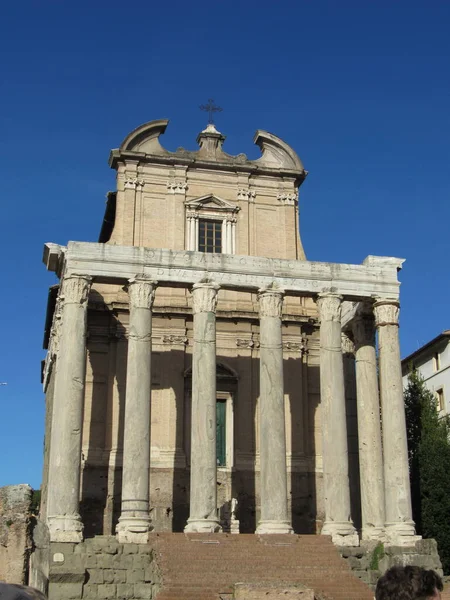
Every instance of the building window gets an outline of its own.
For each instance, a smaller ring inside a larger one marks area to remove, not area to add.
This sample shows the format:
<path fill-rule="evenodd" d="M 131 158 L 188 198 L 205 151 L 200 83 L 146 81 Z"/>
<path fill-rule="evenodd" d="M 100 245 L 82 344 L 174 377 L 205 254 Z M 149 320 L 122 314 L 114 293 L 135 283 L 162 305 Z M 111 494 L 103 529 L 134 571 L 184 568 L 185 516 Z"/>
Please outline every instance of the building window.
<path fill-rule="evenodd" d="M 206 219 L 199 219 L 199 225 L 198 248 L 199 252 L 216 253 L 222 253 L 222 221 Z"/>
<path fill-rule="evenodd" d="M 237 215 L 241 207 L 237 205 L 210 194 L 201 198 L 185 201 L 186 213 L 185 246 L 187 250 L 210 253 L 236 254 L 236 235 Z"/>
<path fill-rule="evenodd" d="M 216 446 L 217 466 L 226 466 L 227 462 L 226 431 L 227 426 L 226 423 L 226 406 L 227 404 L 226 399 L 218 398 L 216 404 Z"/>
<path fill-rule="evenodd" d="M 444 392 L 442 387 L 435 392 L 437 400 L 437 406 L 439 411 L 444 411 L 445 409 L 445 405 Z"/>
<path fill-rule="evenodd" d="M 440 360 L 440 354 L 437 352 L 436 352 L 433 357 L 433 365 L 434 371 L 439 371 L 441 367 Z"/>

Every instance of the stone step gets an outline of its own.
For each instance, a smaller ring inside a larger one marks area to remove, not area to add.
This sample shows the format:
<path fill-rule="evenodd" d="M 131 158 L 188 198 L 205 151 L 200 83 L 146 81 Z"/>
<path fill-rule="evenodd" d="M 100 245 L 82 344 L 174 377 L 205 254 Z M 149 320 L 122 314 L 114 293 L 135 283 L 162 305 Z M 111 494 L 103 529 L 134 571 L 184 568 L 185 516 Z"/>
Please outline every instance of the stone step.
<path fill-rule="evenodd" d="M 353 575 L 347 562 L 341 557 L 329 538 L 322 536 L 299 536 L 295 535 L 275 536 L 212 534 L 159 534 L 151 539 L 163 580 L 162 587 L 155 600 L 219 600 L 219 593 L 231 597 L 235 583 L 242 582 L 250 583 L 289 584 L 302 584 L 325 596 L 329 600 L 373 600 L 373 594 L 367 586 Z"/>

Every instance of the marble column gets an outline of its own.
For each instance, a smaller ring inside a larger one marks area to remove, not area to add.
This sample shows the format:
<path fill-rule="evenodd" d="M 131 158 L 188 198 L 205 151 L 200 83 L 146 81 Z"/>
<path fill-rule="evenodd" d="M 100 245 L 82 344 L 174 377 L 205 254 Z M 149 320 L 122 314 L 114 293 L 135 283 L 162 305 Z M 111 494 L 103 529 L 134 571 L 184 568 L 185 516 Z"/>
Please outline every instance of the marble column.
<path fill-rule="evenodd" d="M 121 512 L 117 529 L 117 538 L 119 542 L 147 543 L 151 524 L 149 506 L 150 444 L 151 363 L 152 306 L 157 283 L 143 276 L 137 276 L 130 280 L 128 288 L 130 308 L 129 324 L 124 431 Z"/>
<path fill-rule="evenodd" d="M 59 340 L 56 364 L 49 465 L 48 484 L 47 519 L 51 541 L 60 542 L 80 542 L 83 538 L 83 526 L 79 512 L 81 449 L 83 409 L 85 388 L 87 309 L 91 278 L 83 275 L 71 275 L 62 279 L 60 298 L 62 302 L 62 317 L 59 329 Z"/>
<path fill-rule="evenodd" d="M 261 515 L 256 534 L 284 534 L 293 532 L 288 514 L 287 495 L 287 473 L 284 394 L 283 374 L 282 317 L 283 291 L 275 289 L 266 289 L 259 292 L 260 320 L 260 397 L 259 402 L 260 424 L 260 491 Z"/>
<path fill-rule="evenodd" d="M 344 376 L 341 343 L 341 309 L 342 297 L 337 294 L 320 294 L 317 302 L 320 318 L 320 377 L 322 420 L 322 440 L 323 474 L 325 520 L 322 531 L 322 535 L 331 535 L 334 543 L 343 546 L 359 546 L 359 539 L 351 519 L 349 479 L 348 468 L 348 451 Z"/>
<path fill-rule="evenodd" d="M 190 514 L 184 532 L 217 532 L 221 530 L 217 508 L 217 486 L 216 429 L 216 311 L 219 286 L 213 283 L 197 283 L 192 288 L 194 324 L 194 338 L 192 368 L 191 460 L 190 489 Z"/>
<path fill-rule="evenodd" d="M 389 544 L 407 546 L 412 545 L 420 538 L 415 535 L 415 527 L 412 517 L 411 496 L 409 476 L 406 426 L 398 329 L 399 305 L 397 301 L 380 299 L 374 305 L 375 318 L 378 334 L 379 356 L 379 372 L 382 418 L 384 467 L 386 519 L 385 525 L 387 540 Z"/>
<path fill-rule="evenodd" d="M 356 316 L 352 324 L 355 347 L 355 355 L 359 452 L 362 525 L 362 539 L 384 541 L 385 507 L 383 466 L 381 436 L 380 403 L 378 385 L 377 360 L 375 342 L 375 327 L 373 315 L 368 312 Z"/>

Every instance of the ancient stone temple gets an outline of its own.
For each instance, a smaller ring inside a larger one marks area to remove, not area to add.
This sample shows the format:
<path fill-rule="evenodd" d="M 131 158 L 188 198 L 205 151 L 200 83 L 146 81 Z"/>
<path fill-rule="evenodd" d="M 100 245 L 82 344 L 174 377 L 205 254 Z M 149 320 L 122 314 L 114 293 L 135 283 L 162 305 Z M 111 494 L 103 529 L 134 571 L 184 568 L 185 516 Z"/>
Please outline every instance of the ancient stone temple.
<path fill-rule="evenodd" d="M 160 119 L 136 128 L 109 157 L 109 164 L 117 173 L 117 190 L 109 193 L 98 243 L 70 241 L 65 247 L 46 243 L 43 262 L 60 278 L 60 284 L 50 290 L 46 326 L 47 358 L 42 372 L 47 404 L 45 459 L 41 514 L 52 543 L 72 545 L 95 536 L 115 536 L 118 544 L 146 544 L 162 532 L 280 534 L 324 534 L 340 546 L 358 546 L 361 539 L 411 547 L 418 539 L 412 522 L 398 330 L 400 258 L 368 256 L 361 264 L 318 263 L 306 260 L 299 232 L 299 190 L 307 174 L 296 152 L 277 136 L 258 130 L 254 140 L 262 152 L 257 161 L 223 151 L 224 136 L 210 123 L 198 136 L 199 150 L 168 152 L 159 141 L 169 122 Z"/>

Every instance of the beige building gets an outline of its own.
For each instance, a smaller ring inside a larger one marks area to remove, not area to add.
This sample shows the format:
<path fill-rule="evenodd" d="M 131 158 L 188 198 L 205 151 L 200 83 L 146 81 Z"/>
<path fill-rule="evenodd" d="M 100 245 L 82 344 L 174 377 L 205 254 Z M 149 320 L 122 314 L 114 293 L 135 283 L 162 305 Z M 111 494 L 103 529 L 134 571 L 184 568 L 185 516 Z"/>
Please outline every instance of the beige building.
<path fill-rule="evenodd" d="M 326 533 L 340 545 L 358 545 L 360 537 L 408 546 L 416 541 L 411 512 L 398 333 L 398 278 L 402 259 L 369 256 L 361 265 L 307 262 L 299 233 L 299 189 L 307 174 L 295 151 L 275 135 L 259 130 L 254 138 L 263 155 L 257 161 L 224 153 L 224 137 L 211 123 L 198 137 L 199 150 L 168 152 L 159 144 L 168 122 L 160 119 L 138 127 L 110 155 L 109 164 L 117 173 L 117 191 L 109 193 L 99 243 L 70 242 L 67 247 L 45 245 L 44 263 L 61 278 L 61 286 L 50 290 L 47 320 L 47 356 L 42 374 L 47 397 L 47 414 L 42 513 L 54 542 L 77 542 L 88 536 L 117 534 L 119 542 L 146 542 L 151 531 L 228 531 L 246 533 Z M 378 327 L 381 394 L 378 389 L 375 338 Z M 384 418 L 382 444 L 380 401 Z"/>

